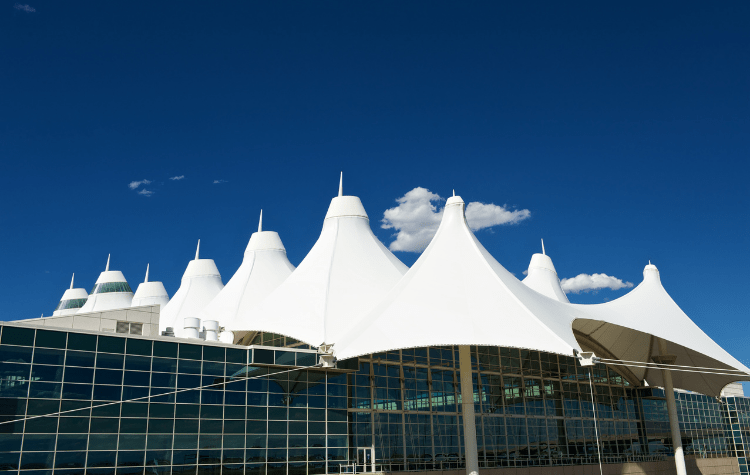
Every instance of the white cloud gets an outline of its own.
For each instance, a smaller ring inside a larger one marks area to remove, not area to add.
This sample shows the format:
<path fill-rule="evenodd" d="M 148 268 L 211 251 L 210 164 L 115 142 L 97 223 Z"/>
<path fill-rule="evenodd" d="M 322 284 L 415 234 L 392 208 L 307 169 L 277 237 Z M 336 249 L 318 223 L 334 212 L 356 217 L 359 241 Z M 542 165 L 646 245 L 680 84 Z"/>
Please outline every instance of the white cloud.
<path fill-rule="evenodd" d="M 154 192 L 150 190 L 148 190 L 144 188 L 137 192 L 140 195 L 146 196 L 150 196 L 154 194 Z"/>
<path fill-rule="evenodd" d="M 381 226 L 383 229 L 396 229 L 395 239 L 388 247 L 393 251 L 420 252 L 426 248 L 439 226 L 444 208 L 436 206 L 444 202 L 443 198 L 425 188 L 418 187 L 406 193 L 403 197 L 397 199 L 398 205 L 385 211 Z M 466 207 L 466 215 L 469 226 L 475 231 L 503 224 L 515 224 L 531 216 L 529 210 L 510 210 L 505 206 L 475 202 L 470 202 Z"/>
<path fill-rule="evenodd" d="M 134 181 L 130 182 L 128 186 L 131 190 L 135 190 L 136 189 L 141 185 L 147 185 L 153 183 L 149 180 L 146 179 L 139 181 Z"/>
<path fill-rule="evenodd" d="M 36 12 L 36 9 L 27 4 L 22 4 L 17 3 L 14 5 L 14 9 L 30 13 Z"/>
<path fill-rule="evenodd" d="M 561 285 L 565 293 L 575 293 L 595 291 L 606 288 L 613 290 L 618 290 L 624 288 L 632 288 L 634 283 L 628 282 L 624 282 L 621 279 L 601 273 L 595 273 L 591 275 L 587 274 L 581 274 L 572 278 L 562 278 Z"/>
<path fill-rule="evenodd" d="M 225 180 L 218 180 L 218 179 L 213 181 L 213 184 L 220 184 L 228 182 Z"/>
<path fill-rule="evenodd" d="M 170 177 L 169 179 L 173 181 L 178 181 L 183 179 L 186 177 L 183 175 L 178 176 Z"/>

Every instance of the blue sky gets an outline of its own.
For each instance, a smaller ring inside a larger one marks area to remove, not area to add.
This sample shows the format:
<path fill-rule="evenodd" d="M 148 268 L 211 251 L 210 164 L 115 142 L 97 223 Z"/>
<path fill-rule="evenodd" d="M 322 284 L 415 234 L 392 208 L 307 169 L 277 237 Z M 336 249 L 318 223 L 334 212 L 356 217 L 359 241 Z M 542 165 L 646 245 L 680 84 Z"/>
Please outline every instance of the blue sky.
<path fill-rule="evenodd" d="M 376 235 L 389 246 L 399 228 L 381 229 L 384 212 L 418 186 L 444 198 L 454 189 L 468 202 L 495 203 L 477 237 L 503 265 L 520 277 L 543 237 L 561 278 L 600 272 L 637 285 L 649 259 L 659 267 L 664 285 L 680 306 L 716 341 L 746 364 L 750 364 L 748 284 L 749 242 L 750 62 L 749 4 L 745 2 L 576 3 L 544 2 L 281 2 L 163 3 L 39 2 L 0 2 L 0 111 L 0 245 L 3 251 L 1 320 L 50 315 L 74 271 L 78 285 L 90 289 L 111 252 L 113 268 L 123 271 L 134 289 L 151 263 L 151 276 L 173 293 L 200 237 L 202 256 L 214 258 L 226 282 L 236 269 L 262 207 L 266 229 L 279 231 L 292 262 L 298 265 L 317 238 L 330 198 L 337 193 L 339 171 L 344 170 L 344 192 L 362 197 Z M 600 302 L 624 295 L 628 288 L 569 295 L 575 302 Z M 528 213 L 514 224 L 495 225 L 502 211 Z M 397 251 L 398 258 L 411 265 L 419 253 Z M 131 190 L 130 182 L 150 180 Z"/>

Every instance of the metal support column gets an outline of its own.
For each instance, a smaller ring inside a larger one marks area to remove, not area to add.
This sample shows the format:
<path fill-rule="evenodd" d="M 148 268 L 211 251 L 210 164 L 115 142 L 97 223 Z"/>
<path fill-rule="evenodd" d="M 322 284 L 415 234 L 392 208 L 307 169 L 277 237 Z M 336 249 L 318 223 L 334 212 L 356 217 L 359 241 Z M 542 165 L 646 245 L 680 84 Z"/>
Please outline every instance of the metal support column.
<path fill-rule="evenodd" d="M 667 405 L 670 426 L 675 457 L 676 471 L 677 475 L 687 475 L 684 455 L 674 393 L 674 388 L 672 380 L 671 370 L 667 369 L 661 369 L 662 374 Z M 652 358 L 656 363 L 663 364 L 674 364 L 676 360 L 676 356 L 667 353 L 667 346 L 665 340 L 659 338 L 658 341 L 660 356 Z"/>
<path fill-rule="evenodd" d="M 459 345 L 459 365 L 461 392 L 463 422 L 464 436 L 464 447 L 467 475 L 478 475 L 478 455 L 477 438 L 475 421 L 474 398 L 471 365 L 471 358 L 470 347 L 466 345 Z"/>

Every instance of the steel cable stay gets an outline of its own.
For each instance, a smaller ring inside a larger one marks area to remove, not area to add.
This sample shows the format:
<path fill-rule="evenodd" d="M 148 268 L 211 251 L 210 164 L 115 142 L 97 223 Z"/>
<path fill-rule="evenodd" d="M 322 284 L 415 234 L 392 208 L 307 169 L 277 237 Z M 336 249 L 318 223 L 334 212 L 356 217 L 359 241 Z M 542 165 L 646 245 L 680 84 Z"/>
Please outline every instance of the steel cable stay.
<path fill-rule="evenodd" d="M 626 363 L 624 362 L 620 363 L 612 361 L 601 361 L 602 364 L 609 365 L 623 366 L 650 369 L 668 370 L 713 375 L 733 376 L 750 378 L 750 374 L 742 372 L 740 373 L 733 373 L 719 372 L 724 370 L 714 371 L 696 370 L 692 370 L 684 368 L 675 368 L 653 365 Z"/>
<path fill-rule="evenodd" d="M 191 391 L 227 385 L 239 381 L 255 379 L 272 376 L 297 371 L 322 367 L 321 363 L 312 366 L 302 367 L 296 367 L 292 369 L 280 371 L 275 373 L 270 373 L 253 376 L 241 377 L 226 381 L 190 388 L 180 389 L 164 393 L 117 401 L 110 402 L 94 406 L 75 409 L 28 417 L 7 421 L 1 421 L 0 425 L 24 421 L 76 412 L 118 404 L 154 398 Z M 17 381 L 27 382 L 31 380 L 13 380 Z"/>
<path fill-rule="evenodd" d="M 749 375 L 743 371 L 729 368 L 718 368 L 704 367 L 681 365 L 635 361 L 623 360 L 597 357 L 597 361 L 606 364 L 610 362 L 617 363 L 627 363 L 652 367 L 658 369 L 672 369 L 677 370 L 677 368 L 686 368 L 695 370 L 700 369 L 712 371 L 737 372 L 742 375 Z"/>
<path fill-rule="evenodd" d="M 589 367 L 588 375 L 592 407 L 594 418 L 594 422 L 595 436 L 597 444 L 598 464 L 599 462 L 600 475 L 603 475 L 602 460 L 598 428 L 596 412 L 596 405 L 594 397 L 594 393 L 592 381 L 592 369 L 593 368 Z"/>

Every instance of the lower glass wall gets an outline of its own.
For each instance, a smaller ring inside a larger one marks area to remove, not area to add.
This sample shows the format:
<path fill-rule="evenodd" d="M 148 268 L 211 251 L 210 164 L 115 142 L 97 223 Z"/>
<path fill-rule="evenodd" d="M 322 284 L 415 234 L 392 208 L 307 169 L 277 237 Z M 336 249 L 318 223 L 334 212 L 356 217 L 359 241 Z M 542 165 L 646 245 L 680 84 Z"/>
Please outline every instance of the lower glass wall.
<path fill-rule="evenodd" d="M 162 338 L 126 337 L 5 326 L 0 331 L 0 474 L 37 475 L 189 474 L 234 473 L 293 475 L 351 472 L 357 462 L 388 471 L 457 469 L 463 467 L 462 424 L 457 348 L 435 347 L 389 352 L 340 363 L 350 368 L 331 371 L 303 368 L 315 364 L 315 354 L 300 348 L 240 348 L 202 343 L 179 343 Z M 595 413 L 603 462 L 665 459 L 671 450 L 663 391 L 653 388 L 634 389 L 621 375 L 601 365 L 588 372 L 569 357 L 516 349 L 472 347 L 474 397 L 480 464 L 485 467 L 597 464 Z M 750 404 L 746 398 L 729 398 L 726 403 L 693 393 L 677 393 L 686 454 L 690 457 L 738 457 L 742 468 L 750 422 Z"/>

